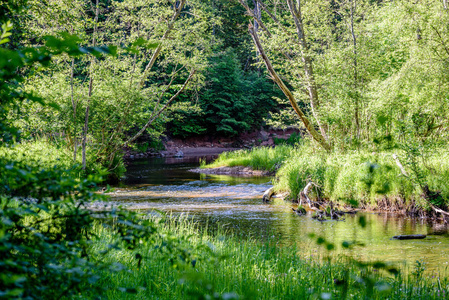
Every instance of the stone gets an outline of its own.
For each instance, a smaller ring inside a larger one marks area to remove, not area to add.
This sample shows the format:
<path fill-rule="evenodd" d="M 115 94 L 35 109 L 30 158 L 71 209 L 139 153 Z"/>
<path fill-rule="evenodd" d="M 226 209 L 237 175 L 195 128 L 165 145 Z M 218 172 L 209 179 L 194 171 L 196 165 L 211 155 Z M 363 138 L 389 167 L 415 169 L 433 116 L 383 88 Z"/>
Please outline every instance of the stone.
<path fill-rule="evenodd" d="M 264 131 L 260 131 L 259 136 L 262 141 L 268 141 L 269 137 L 269 134 L 268 133 Z"/>

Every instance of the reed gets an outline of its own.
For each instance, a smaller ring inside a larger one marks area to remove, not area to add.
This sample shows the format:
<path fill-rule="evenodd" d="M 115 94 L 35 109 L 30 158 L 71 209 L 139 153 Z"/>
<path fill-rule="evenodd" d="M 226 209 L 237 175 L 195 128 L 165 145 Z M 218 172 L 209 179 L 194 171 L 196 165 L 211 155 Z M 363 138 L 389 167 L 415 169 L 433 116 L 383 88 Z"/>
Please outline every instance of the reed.
<path fill-rule="evenodd" d="M 212 233 L 198 228 L 194 222 L 187 219 L 169 218 L 158 224 L 158 238 L 150 245 L 144 245 L 138 250 L 116 250 L 103 258 L 112 264 L 123 263 L 123 270 L 115 273 L 99 272 L 100 280 L 96 283 L 104 287 L 105 293 L 100 298 L 115 299 L 347 299 L 441 299 L 445 297 L 449 286 L 448 278 L 432 278 L 423 272 L 409 273 L 410 275 L 388 271 L 382 264 L 364 264 L 342 256 L 333 256 L 325 251 L 320 255 L 305 253 L 295 245 L 283 246 L 274 238 L 263 241 L 252 239 L 243 239 L 237 236 L 228 235 L 220 229 Z M 163 242 L 176 243 L 195 257 L 195 261 L 170 260 L 170 253 L 163 252 Z M 114 240 L 113 231 L 98 225 L 96 229 L 98 240 L 93 243 L 92 252 L 99 252 L 105 244 Z M 136 252 L 144 257 L 140 264 L 136 258 Z M 83 297 L 97 297 L 87 290 Z"/>

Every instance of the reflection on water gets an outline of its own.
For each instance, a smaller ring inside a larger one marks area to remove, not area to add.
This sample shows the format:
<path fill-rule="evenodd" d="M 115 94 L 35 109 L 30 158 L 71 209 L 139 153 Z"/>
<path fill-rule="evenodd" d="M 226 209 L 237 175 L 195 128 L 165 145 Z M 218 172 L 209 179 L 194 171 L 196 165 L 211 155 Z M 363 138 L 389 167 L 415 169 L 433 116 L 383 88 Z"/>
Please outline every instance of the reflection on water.
<path fill-rule="evenodd" d="M 323 237 L 337 246 L 337 251 L 342 251 L 339 246 L 344 241 L 358 241 L 366 246 L 351 250 L 351 255 L 364 259 L 386 261 L 408 265 L 411 269 L 417 260 L 424 260 L 429 270 L 436 269 L 443 270 L 449 267 L 449 236 L 446 225 L 427 224 L 425 220 L 399 217 L 390 214 L 360 213 L 356 216 L 348 215 L 344 221 L 333 221 L 319 222 L 307 216 L 297 216 L 288 205 L 263 204 L 261 198 L 264 191 L 272 185 L 269 177 L 235 177 L 220 175 L 205 175 L 187 171 L 199 165 L 199 157 L 190 158 L 139 160 L 129 166 L 126 181 L 127 187 L 116 189 L 111 195 L 113 202 L 132 209 L 147 210 L 157 209 L 177 214 L 186 213 L 201 224 L 206 224 L 210 228 L 220 226 L 229 232 L 244 237 L 250 237 L 262 240 L 275 237 L 280 240 L 280 244 L 287 247 L 293 244 L 298 244 L 304 248 L 304 256 L 319 247 L 308 237 L 311 233 Z M 421 240 L 392 240 L 392 236 L 400 234 L 428 234 L 428 238 Z M 358 215 L 365 215 L 368 225 L 362 229 L 358 224 Z"/>

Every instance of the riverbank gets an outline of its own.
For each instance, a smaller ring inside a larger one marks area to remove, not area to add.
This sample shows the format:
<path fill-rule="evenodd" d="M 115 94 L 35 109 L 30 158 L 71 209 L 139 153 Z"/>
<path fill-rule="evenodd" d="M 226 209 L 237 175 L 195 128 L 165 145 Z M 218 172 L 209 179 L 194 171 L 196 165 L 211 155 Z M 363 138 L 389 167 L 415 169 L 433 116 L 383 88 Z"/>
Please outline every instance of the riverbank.
<path fill-rule="evenodd" d="M 96 286 L 104 291 L 104 297 L 111 299 L 134 299 L 138 298 L 179 299 L 358 299 L 445 299 L 449 284 L 448 279 L 443 272 L 425 273 L 425 267 L 418 265 L 407 270 L 381 262 L 360 261 L 351 255 L 351 249 L 356 246 L 349 243 L 344 244 L 348 255 L 333 256 L 332 248 L 336 246 L 321 238 L 310 238 L 310 243 L 316 243 L 321 251 L 306 252 L 294 245 L 287 247 L 281 245 L 275 237 L 262 241 L 251 239 L 242 239 L 219 230 L 211 233 L 186 219 L 170 218 L 157 223 L 157 235 L 152 243 L 144 244 L 134 250 L 114 250 L 102 259 L 113 264 L 120 263 L 124 269 L 115 273 L 101 272 Z M 99 225 L 95 234 L 100 238 L 93 243 L 93 249 L 99 250 L 116 239 L 114 232 Z M 89 294 L 90 289 L 86 289 L 86 297 L 93 296 Z"/>
<path fill-rule="evenodd" d="M 437 217 L 448 217 L 442 213 L 438 213 L 439 208 L 446 211 L 449 204 L 449 152 L 445 149 L 436 149 L 432 154 L 425 157 L 412 157 L 403 151 L 388 151 L 380 152 L 352 151 L 337 153 L 312 152 L 305 146 L 299 147 L 281 146 L 273 148 L 264 147 L 225 153 L 221 155 L 212 163 L 204 168 L 228 167 L 241 166 L 250 167 L 256 170 L 266 170 L 276 173 L 273 181 L 275 192 L 287 192 L 289 201 L 297 202 L 307 183 L 312 182 L 320 188 L 311 190 L 310 197 L 323 199 L 346 205 L 364 208 L 400 211 L 413 215 Z"/>
<path fill-rule="evenodd" d="M 261 146 L 268 147 L 274 147 L 275 145 L 290 144 L 296 143 L 301 137 L 303 133 L 296 127 L 290 127 L 285 129 L 277 129 L 273 128 L 257 130 L 249 132 L 244 132 L 234 137 L 206 136 L 195 136 L 182 139 L 178 138 L 163 138 L 160 142 L 159 149 L 152 149 L 148 147 L 148 142 L 144 142 L 140 147 L 137 143 L 134 148 L 127 147 L 124 151 L 124 159 L 130 161 L 141 158 L 148 157 L 169 157 L 198 156 L 215 155 L 223 152 L 234 151 L 244 149 L 250 149 Z"/>

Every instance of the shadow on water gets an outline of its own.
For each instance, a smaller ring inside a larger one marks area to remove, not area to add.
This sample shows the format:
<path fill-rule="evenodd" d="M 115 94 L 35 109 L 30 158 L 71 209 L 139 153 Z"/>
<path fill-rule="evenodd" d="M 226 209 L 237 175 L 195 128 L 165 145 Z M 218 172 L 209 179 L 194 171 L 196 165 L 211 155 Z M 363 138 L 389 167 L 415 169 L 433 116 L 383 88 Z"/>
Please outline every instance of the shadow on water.
<path fill-rule="evenodd" d="M 155 209 L 165 211 L 175 215 L 187 214 L 201 225 L 213 229 L 219 226 L 231 234 L 245 238 L 249 237 L 263 241 L 269 239 L 279 240 L 279 244 L 286 247 L 298 243 L 304 250 L 304 254 L 310 254 L 320 248 L 308 236 L 312 233 L 322 237 L 338 246 L 344 241 L 358 241 L 366 246 L 351 251 L 352 255 L 363 259 L 388 261 L 399 264 L 407 264 L 411 269 L 417 260 L 424 260 L 429 270 L 449 268 L 449 237 L 447 225 L 431 224 L 421 219 L 398 217 L 392 214 L 360 213 L 355 216 L 350 215 L 343 221 L 333 221 L 319 222 L 307 216 L 297 216 L 288 205 L 263 204 L 261 200 L 263 192 L 271 186 L 271 179 L 267 177 L 240 177 L 220 175 L 205 175 L 188 171 L 199 166 L 200 157 L 187 157 L 185 158 L 174 158 L 144 159 L 135 161 L 129 166 L 125 183 L 126 187 L 117 189 L 110 195 L 113 202 L 131 209 L 150 211 Z M 402 234 L 428 234 L 428 238 L 421 240 L 392 240 L 392 236 Z M 368 225 L 363 229 L 358 224 L 358 215 L 365 215 Z M 203 158 L 209 161 L 215 158 L 210 156 Z M 337 247 L 336 252 L 342 251 Z"/>

